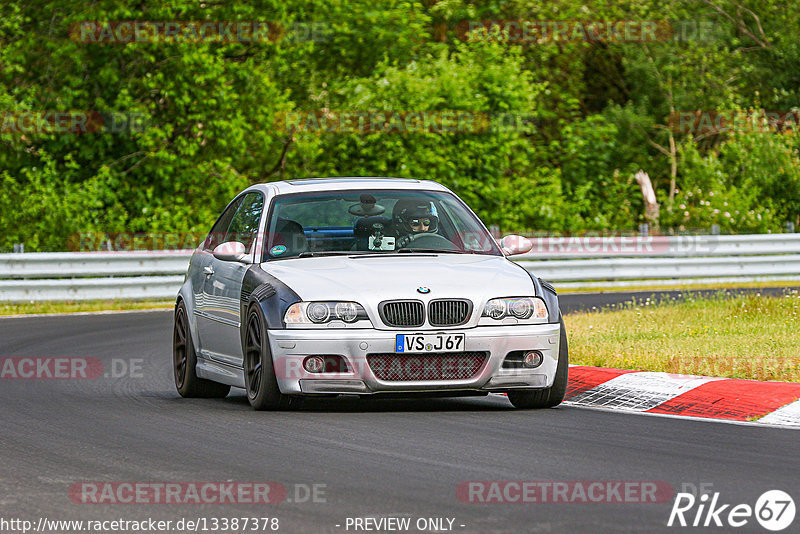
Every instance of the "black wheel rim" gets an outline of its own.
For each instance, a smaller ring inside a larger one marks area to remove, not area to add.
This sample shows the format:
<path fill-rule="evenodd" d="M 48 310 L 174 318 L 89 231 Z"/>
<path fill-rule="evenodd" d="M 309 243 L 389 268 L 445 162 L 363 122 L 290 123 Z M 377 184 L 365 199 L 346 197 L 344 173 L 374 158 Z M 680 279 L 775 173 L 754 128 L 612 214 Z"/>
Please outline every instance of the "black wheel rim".
<path fill-rule="evenodd" d="M 174 371 L 175 381 L 178 388 L 182 388 L 185 381 L 187 369 L 187 332 L 185 314 L 182 308 L 179 308 L 176 314 L 175 325 L 173 340 L 173 351 Z"/>
<path fill-rule="evenodd" d="M 250 399 L 254 399 L 258 394 L 260 390 L 263 371 L 262 358 L 262 340 L 260 320 L 257 313 L 252 313 L 249 317 L 246 335 L 245 352 L 245 366 L 247 391 Z"/>

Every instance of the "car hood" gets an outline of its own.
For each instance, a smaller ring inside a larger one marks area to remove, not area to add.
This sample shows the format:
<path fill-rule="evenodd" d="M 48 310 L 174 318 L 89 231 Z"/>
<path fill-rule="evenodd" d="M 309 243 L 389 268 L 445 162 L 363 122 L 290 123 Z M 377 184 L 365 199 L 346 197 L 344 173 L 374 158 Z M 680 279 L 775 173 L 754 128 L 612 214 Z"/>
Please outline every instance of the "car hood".
<path fill-rule="evenodd" d="M 500 256 L 468 254 L 419 254 L 389 255 L 335 256 L 289 259 L 262 263 L 262 269 L 284 282 L 304 300 L 346 300 L 358 302 L 375 311 L 379 302 L 392 299 L 415 299 L 425 301 L 442 298 L 469 298 L 477 306 L 483 305 L 488 298 L 535 295 L 535 290 L 531 278 L 521 267 Z M 421 286 L 431 290 L 426 295 L 417 291 Z"/>

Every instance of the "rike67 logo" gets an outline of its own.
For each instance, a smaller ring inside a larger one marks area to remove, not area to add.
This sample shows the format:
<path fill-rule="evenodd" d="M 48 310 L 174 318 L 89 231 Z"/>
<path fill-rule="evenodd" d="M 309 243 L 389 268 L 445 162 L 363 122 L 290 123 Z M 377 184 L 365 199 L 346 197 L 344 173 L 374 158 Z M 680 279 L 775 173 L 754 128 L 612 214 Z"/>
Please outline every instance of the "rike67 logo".
<path fill-rule="evenodd" d="M 762 494 L 757 500 L 754 507 L 747 504 L 724 504 L 720 502 L 720 493 L 716 492 L 711 495 L 705 493 L 698 498 L 691 493 L 677 493 L 668 521 L 666 526 L 718 527 L 727 526 L 737 528 L 747 525 L 754 518 L 764 528 L 771 531 L 782 531 L 791 525 L 795 517 L 796 509 L 792 497 L 782 490 L 771 490 Z"/>

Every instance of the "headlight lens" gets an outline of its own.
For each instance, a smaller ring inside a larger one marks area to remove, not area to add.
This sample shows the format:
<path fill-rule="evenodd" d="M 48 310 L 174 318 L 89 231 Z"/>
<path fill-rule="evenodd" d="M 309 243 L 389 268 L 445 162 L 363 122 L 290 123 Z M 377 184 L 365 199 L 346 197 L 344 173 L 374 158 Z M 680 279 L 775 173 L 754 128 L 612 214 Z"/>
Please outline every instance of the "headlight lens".
<path fill-rule="evenodd" d="M 358 305 L 352 302 L 341 302 L 336 304 L 334 310 L 336 316 L 340 318 L 344 321 L 349 323 L 353 322 L 357 319 L 358 315 Z"/>
<path fill-rule="evenodd" d="M 488 302 L 484 310 L 483 315 L 490 317 L 494 319 L 501 319 L 506 315 L 507 311 L 507 305 L 504 299 L 493 299 Z"/>
<path fill-rule="evenodd" d="M 512 317 L 521 320 L 528 320 L 533 319 L 540 320 L 549 318 L 546 306 L 543 300 L 537 297 L 517 297 L 515 298 L 504 298 L 492 299 L 487 302 L 482 315 L 497 320 L 501 320 L 508 317 Z"/>
<path fill-rule="evenodd" d="M 535 309 L 535 306 L 531 299 L 519 299 L 512 302 L 510 306 L 511 314 L 520 319 L 527 319 L 531 317 Z"/>
<path fill-rule="evenodd" d="M 365 310 L 360 304 L 353 302 L 299 302 L 290 306 L 285 313 L 284 320 L 285 324 L 308 325 L 312 324 L 319 325 L 329 323 L 332 321 L 342 321 L 348 324 L 353 324 L 360 320 L 369 320 Z"/>
<path fill-rule="evenodd" d="M 324 303 L 311 303 L 308 307 L 306 312 L 307 316 L 312 322 L 317 323 L 323 323 L 329 320 L 330 316 L 330 310 L 328 306 Z"/>

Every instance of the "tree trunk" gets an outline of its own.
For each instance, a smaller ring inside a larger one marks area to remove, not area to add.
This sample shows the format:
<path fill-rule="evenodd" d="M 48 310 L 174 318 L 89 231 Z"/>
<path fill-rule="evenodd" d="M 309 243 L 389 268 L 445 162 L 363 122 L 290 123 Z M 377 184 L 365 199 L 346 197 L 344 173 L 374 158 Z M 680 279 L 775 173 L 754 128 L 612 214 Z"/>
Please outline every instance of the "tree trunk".
<path fill-rule="evenodd" d="M 674 137 L 673 132 L 668 130 L 669 134 L 670 156 L 669 154 L 670 162 L 670 179 L 669 202 L 669 207 L 671 208 L 674 198 L 676 189 L 677 167 L 677 148 Z"/>
<path fill-rule="evenodd" d="M 645 206 L 645 218 L 650 224 L 652 228 L 658 228 L 659 207 L 651 180 L 648 174 L 642 170 L 635 173 L 635 177 L 640 186 L 644 200 Z"/>

